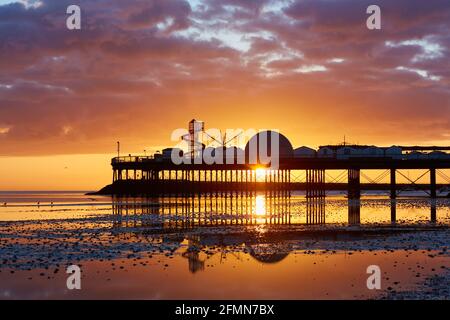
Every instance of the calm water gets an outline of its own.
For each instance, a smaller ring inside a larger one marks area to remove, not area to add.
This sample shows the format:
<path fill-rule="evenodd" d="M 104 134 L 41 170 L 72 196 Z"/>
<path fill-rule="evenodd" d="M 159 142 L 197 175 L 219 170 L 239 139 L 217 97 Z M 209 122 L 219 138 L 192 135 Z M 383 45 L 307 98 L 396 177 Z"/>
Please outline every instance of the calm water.
<path fill-rule="evenodd" d="M 364 196 L 360 201 L 348 200 L 341 194 L 333 194 L 325 199 L 306 199 L 302 193 L 242 193 L 211 195 L 193 197 L 121 198 L 86 196 L 82 193 L 2 193 L 0 197 L 0 297 L 8 299 L 23 298 L 110 298 L 127 299 L 194 298 L 257 299 L 378 298 L 392 292 L 426 292 L 428 279 L 445 276 L 448 272 L 449 262 L 448 254 L 450 215 L 450 199 L 429 199 L 408 196 L 391 202 L 382 192 Z M 82 270 L 82 290 L 67 290 L 65 267 L 72 264 L 80 265 Z M 382 290 L 368 290 L 366 268 L 372 264 L 380 266 L 382 273 Z"/>

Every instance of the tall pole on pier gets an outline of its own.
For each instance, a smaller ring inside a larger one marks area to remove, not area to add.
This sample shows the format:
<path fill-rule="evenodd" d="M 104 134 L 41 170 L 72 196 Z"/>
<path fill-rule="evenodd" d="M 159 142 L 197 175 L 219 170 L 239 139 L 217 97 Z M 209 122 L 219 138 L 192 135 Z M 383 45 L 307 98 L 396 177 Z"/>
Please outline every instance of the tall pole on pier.
<path fill-rule="evenodd" d="M 117 141 L 117 157 L 120 157 L 120 141 Z"/>

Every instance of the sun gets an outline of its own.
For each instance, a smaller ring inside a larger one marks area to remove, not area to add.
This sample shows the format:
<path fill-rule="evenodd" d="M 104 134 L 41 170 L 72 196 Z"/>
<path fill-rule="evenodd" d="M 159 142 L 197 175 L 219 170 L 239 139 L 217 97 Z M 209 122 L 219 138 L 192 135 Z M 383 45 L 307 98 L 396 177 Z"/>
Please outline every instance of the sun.
<path fill-rule="evenodd" d="M 265 178 L 267 174 L 267 170 L 263 168 L 259 168 L 255 170 L 256 176 L 256 181 L 260 182 L 264 182 L 265 180 Z"/>

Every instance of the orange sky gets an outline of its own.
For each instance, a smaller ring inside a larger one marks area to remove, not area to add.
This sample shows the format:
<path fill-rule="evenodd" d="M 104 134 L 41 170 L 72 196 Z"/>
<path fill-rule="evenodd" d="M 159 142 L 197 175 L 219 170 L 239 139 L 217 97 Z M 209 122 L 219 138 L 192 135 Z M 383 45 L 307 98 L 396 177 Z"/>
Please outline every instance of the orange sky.
<path fill-rule="evenodd" d="M 173 130 L 186 127 L 191 118 L 204 119 L 207 128 L 278 129 L 289 138 L 294 146 L 313 146 L 342 142 L 345 135 L 348 142 L 385 146 L 397 144 L 450 145 L 450 7 L 446 1 L 436 0 L 361 1 L 353 0 L 338 1 L 312 0 L 279 1 L 211 0 L 154 0 L 108 1 L 101 0 L 79 1 L 84 17 L 81 30 L 75 32 L 65 29 L 65 9 L 71 0 L 42 0 L 38 5 L 9 0 L 0 2 L 0 80 L 0 190 L 23 189 L 96 189 L 110 181 L 109 157 L 115 153 L 116 141 L 121 140 L 123 154 L 155 150 L 175 144 L 169 139 Z M 374 31 L 366 29 L 366 9 L 369 4 L 378 4 L 382 9 L 382 29 Z"/>

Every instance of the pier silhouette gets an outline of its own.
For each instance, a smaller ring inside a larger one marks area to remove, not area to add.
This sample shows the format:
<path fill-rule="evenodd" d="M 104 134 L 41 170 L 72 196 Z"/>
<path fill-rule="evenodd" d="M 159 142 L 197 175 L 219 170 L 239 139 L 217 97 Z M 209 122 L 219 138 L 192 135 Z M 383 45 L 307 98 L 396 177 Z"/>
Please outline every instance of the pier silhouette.
<path fill-rule="evenodd" d="M 227 147 L 228 140 L 224 137 L 221 146 L 213 148 L 198 140 L 198 134 L 205 132 L 204 123 L 193 119 L 189 124 L 189 134 L 182 137 L 188 141 L 189 150 L 185 154 L 181 148 L 165 148 L 163 152 L 148 156 L 133 156 L 121 157 L 118 148 L 118 156 L 112 159 L 113 179 L 112 183 L 101 190 L 97 194 L 128 195 L 150 195 L 191 194 L 240 191 L 281 191 L 306 190 L 307 197 L 325 197 L 328 190 L 346 190 L 348 198 L 359 199 L 363 188 L 389 190 L 390 199 L 395 199 L 408 185 L 418 190 L 422 190 L 431 198 L 438 198 L 438 188 L 450 186 L 450 177 L 443 171 L 450 168 L 450 154 L 446 153 L 450 147 L 424 146 L 400 146 L 382 147 L 344 144 L 321 146 L 318 151 L 307 147 L 301 147 L 294 150 L 289 140 L 283 134 L 273 131 L 259 132 L 249 139 L 244 150 L 235 146 Z M 425 172 L 419 177 L 429 176 L 429 183 L 419 184 L 418 179 L 412 180 L 401 170 L 421 170 Z M 343 170 L 346 174 L 346 182 L 326 180 L 329 170 Z M 373 179 L 364 174 L 362 170 L 382 170 L 381 175 Z M 294 172 L 304 172 L 305 179 L 301 181 L 296 180 Z M 397 176 L 402 176 L 408 183 L 398 184 Z M 261 151 L 264 151 L 270 162 L 262 161 Z M 445 184 L 437 184 L 437 176 L 441 177 Z M 389 184 L 380 182 L 389 177 Z M 211 163 L 208 154 L 215 159 Z M 366 179 L 369 183 L 362 183 L 362 178 Z"/>
<path fill-rule="evenodd" d="M 349 198 L 360 198 L 362 189 L 390 190 L 390 198 L 394 199 L 408 186 L 422 190 L 432 198 L 437 198 L 437 189 L 450 186 L 450 181 L 446 184 L 438 184 L 436 179 L 437 173 L 446 178 L 443 169 L 450 169 L 450 159 L 430 159 L 402 160 L 386 158 L 330 159 L 293 159 L 286 158 L 281 160 L 277 171 L 261 165 L 237 164 L 232 165 L 222 164 L 209 165 L 205 164 L 189 165 L 175 165 L 169 160 L 163 161 L 147 158 L 133 157 L 128 159 L 122 158 L 112 158 L 113 176 L 113 184 L 102 189 L 98 194 L 135 195 L 146 194 L 150 195 L 165 194 L 190 194 L 214 192 L 239 191 L 249 191 L 306 190 L 309 196 L 317 196 L 326 195 L 326 190 L 339 190 L 346 189 Z M 362 170 L 384 170 L 382 174 L 388 173 L 390 177 L 390 183 L 377 183 L 373 181 L 363 184 L 361 180 Z M 429 184 L 420 184 L 406 176 L 400 171 L 413 169 L 424 170 L 422 176 L 429 175 Z M 326 170 L 342 170 L 347 172 L 347 182 L 339 183 L 325 181 Z M 293 171 L 306 171 L 306 181 L 297 181 L 293 179 Z M 396 183 L 399 175 L 410 181 L 409 185 Z M 264 170 L 263 180 L 257 178 L 257 170 Z"/>

